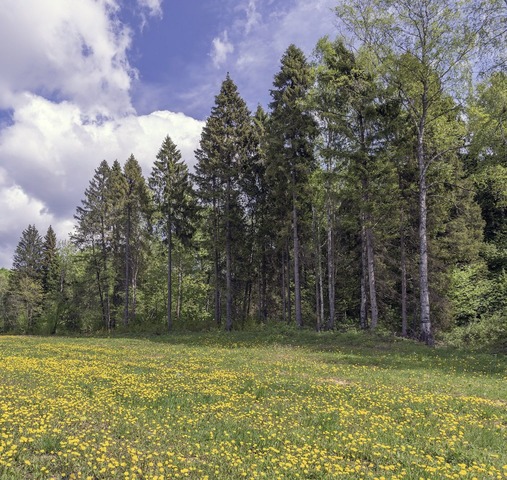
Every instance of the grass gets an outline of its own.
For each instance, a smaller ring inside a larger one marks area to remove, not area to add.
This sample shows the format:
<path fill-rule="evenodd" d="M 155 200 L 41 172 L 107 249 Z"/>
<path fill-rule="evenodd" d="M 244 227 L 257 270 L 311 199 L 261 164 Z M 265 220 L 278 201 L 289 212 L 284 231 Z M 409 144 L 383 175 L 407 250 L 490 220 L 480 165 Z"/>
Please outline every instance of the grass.
<path fill-rule="evenodd" d="M 160 479 L 164 478 L 221 479 L 259 478 L 274 479 L 363 479 L 507 478 L 507 357 L 454 351 L 442 348 L 430 350 L 413 342 L 371 335 L 301 332 L 288 329 L 282 332 L 252 332 L 189 334 L 140 338 L 72 338 L 0 337 L 0 479 Z"/>

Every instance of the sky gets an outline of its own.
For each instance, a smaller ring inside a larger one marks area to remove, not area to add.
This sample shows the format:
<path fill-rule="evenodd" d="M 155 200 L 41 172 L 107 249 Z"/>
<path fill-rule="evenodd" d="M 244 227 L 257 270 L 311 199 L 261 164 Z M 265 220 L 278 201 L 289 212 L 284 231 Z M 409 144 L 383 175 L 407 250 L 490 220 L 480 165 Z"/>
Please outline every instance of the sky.
<path fill-rule="evenodd" d="M 338 33 L 333 12 L 334 0 L 3 0 L 0 12 L 0 267 L 11 268 L 14 251 L 23 230 L 33 223 L 43 236 L 51 224 L 60 240 L 67 240 L 74 226 L 73 216 L 96 169 L 102 160 L 124 162 L 134 153 L 147 177 L 166 134 L 175 142 L 190 168 L 195 164 L 193 152 L 198 146 L 201 132 L 227 71 L 238 86 L 240 94 L 253 112 L 259 103 L 266 109 L 274 75 L 278 72 L 282 55 L 291 42 L 301 48 L 310 60 L 317 40 L 324 35 L 335 37 Z"/>

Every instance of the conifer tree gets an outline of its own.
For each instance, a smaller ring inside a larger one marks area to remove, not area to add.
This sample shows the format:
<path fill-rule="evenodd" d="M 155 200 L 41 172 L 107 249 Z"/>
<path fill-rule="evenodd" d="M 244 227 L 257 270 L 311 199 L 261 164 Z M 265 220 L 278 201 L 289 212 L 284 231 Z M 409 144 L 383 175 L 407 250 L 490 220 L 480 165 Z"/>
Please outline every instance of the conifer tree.
<path fill-rule="evenodd" d="M 194 177 L 197 184 L 199 198 L 203 205 L 211 209 L 208 222 L 208 229 L 212 235 L 215 290 L 215 321 L 220 324 L 221 313 L 220 298 L 220 260 L 225 255 L 226 299 L 226 329 L 231 331 L 233 323 L 233 276 L 235 251 L 244 230 L 243 219 L 244 211 L 240 201 L 242 169 L 252 151 L 252 139 L 253 131 L 250 113 L 231 78 L 227 75 L 215 100 L 215 104 L 203 130 L 199 148 L 196 152 L 197 163 Z"/>
<path fill-rule="evenodd" d="M 167 244 L 167 329 L 172 330 L 172 265 L 173 235 L 182 241 L 192 235 L 193 229 L 192 221 L 195 214 L 192 189 L 189 181 L 188 168 L 181 158 L 181 154 L 169 136 L 166 136 L 158 153 L 148 184 L 153 192 L 153 198 L 155 206 L 158 211 L 158 224 Z"/>
<path fill-rule="evenodd" d="M 50 225 L 44 238 L 42 250 L 42 284 L 43 290 L 46 295 L 51 292 L 56 290 L 58 288 L 59 274 L 59 262 L 56 235 L 51 225 Z"/>
<path fill-rule="evenodd" d="M 124 166 L 123 174 L 126 181 L 126 190 L 124 219 L 125 223 L 124 233 L 125 237 L 125 250 L 124 269 L 125 273 L 124 286 L 125 290 L 124 297 L 124 325 L 127 326 L 131 316 L 135 317 L 138 280 L 145 244 L 145 239 L 147 231 L 147 218 L 149 206 L 149 197 L 146 182 L 142 174 L 142 169 L 133 154 L 128 159 Z"/>
<path fill-rule="evenodd" d="M 111 305 L 110 296 L 112 270 L 110 253 L 112 236 L 111 215 L 112 207 L 109 201 L 109 193 L 111 169 L 104 159 L 95 171 L 94 175 L 85 191 L 85 197 L 82 201 L 82 206 L 78 206 L 74 217 L 77 223 L 73 239 L 75 245 L 86 253 L 89 267 L 93 273 L 101 306 L 102 318 L 104 327 L 108 329 L 112 328 Z"/>
<path fill-rule="evenodd" d="M 297 326 L 302 327 L 301 270 L 300 266 L 301 252 L 300 243 L 301 233 L 300 229 L 301 211 L 305 197 L 309 176 L 315 165 L 313 142 L 317 134 L 317 125 L 306 105 L 305 100 L 312 85 L 312 73 L 309 65 L 302 51 L 294 45 L 290 45 L 281 59 L 281 69 L 275 76 L 271 92 L 272 102 L 270 103 L 271 115 L 269 126 L 270 134 L 271 178 L 277 178 L 284 182 L 277 187 L 282 194 L 284 190 L 287 197 L 285 202 L 290 204 L 290 216 L 292 221 L 293 261 L 295 308 L 295 317 Z"/>
<path fill-rule="evenodd" d="M 9 278 L 9 286 L 8 299 L 9 311 L 7 317 L 7 328 L 20 327 L 30 334 L 34 331 L 36 319 L 41 312 L 43 297 L 42 281 L 43 271 L 43 241 L 35 225 L 29 225 L 23 232 L 16 248 L 13 260 L 12 272 Z"/>

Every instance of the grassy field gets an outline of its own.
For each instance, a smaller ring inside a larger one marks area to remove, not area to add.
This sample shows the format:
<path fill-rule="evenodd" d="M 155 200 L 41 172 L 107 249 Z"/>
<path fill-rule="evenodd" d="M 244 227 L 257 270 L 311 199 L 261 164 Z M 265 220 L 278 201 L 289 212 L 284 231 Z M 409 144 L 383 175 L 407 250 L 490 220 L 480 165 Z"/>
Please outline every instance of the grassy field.
<path fill-rule="evenodd" d="M 281 334 L 243 333 L 176 334 L 170 337 L 130 338 L 66 338 L 0 337 L 0 479 L 164 479 L 181 478 L 204 479 L 279 478 L 284 479 L 375 478 L 380 479 L 507 478 L 507 357 L 460 353 L 438 348 L 431 350 L 411 342 L 356 334 L 297 332 L 288 330 Z"/>

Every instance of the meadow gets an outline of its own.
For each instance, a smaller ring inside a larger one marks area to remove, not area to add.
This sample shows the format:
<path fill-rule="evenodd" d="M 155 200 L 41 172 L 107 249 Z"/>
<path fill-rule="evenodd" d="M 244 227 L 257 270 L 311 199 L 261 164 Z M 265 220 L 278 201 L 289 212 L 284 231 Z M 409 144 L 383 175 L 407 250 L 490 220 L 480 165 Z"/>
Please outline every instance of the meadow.
<path fill-rule="evenodd" d="M 138 338 L 96 338 L 0 337 L 0 479 L 218 479 L 331 479 L 382 479 L 507 478 L 507 357 L 500 355 L 461 352 L 443 348 L 430 349 L 410 341 L 361 334 L 299 332 L 288 329 L 279 333 L 207 333 Z"/>

